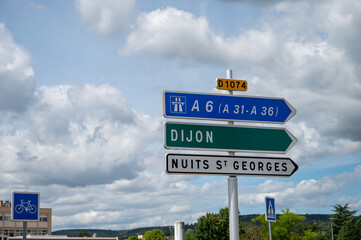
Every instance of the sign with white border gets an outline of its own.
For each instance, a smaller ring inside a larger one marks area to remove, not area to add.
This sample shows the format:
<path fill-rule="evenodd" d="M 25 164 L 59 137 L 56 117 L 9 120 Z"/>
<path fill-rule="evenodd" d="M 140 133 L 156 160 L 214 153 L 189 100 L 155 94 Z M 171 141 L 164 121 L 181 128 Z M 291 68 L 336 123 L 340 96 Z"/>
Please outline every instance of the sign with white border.
<path fill-rule="evenodd" d="M 187 154 L 180 154 L 168 153 L 166 156 L 166 174 L 181 174 L 185 175 L 189 174 L 198 175 L 224 175 L 233 176 L 237 175 L 252 176 L 265 176 L 286 177 L 290 177 L 298 168 L 297 164 L 293 162 L 290 158 L 255 157 L 249 156 L 233 156 L 211 155 Z"/>
<path fill-rule="evenodd" d="M 40 193 L 36 192 L 17 191 L 13 191 L 12 194 L 11 215 L 11 220 L 14 221 L 39 221 L 39 215 L 40 197 Z"/>
<path fill-rule="evenodd" d="M 265 217 L 267 222 L 276 222 L 276 216 L 275 203 L 275 199 L 272 197 L 266 196 L 265 199 L 265 207 L 266 205 Z"/>

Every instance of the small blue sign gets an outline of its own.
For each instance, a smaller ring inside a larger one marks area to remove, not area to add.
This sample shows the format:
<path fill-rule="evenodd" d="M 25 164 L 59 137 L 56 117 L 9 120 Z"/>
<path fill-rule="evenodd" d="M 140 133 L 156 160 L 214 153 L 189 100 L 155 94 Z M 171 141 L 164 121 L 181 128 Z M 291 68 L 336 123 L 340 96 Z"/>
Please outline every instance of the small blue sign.
<path fill-rule="evenodd" d="M 13 221 L 39 221 L 39 204 L 40 200 L 39 197 L 39 193 L 31 192 L 17 192 L 13 191 L 12 196 L 11 216 Z"/>
<path fill-rule="evenodd" d="M 283 98 L 255 97 L 249 96 L 213 94 L 185 92 L 169 91 L 163 91 L 163 116 L 169 118 L 185 118 L 210 120 L 233 121 L 259 122 L 264 123 L 275 123 L 282 124 L 286 122 L 296 114 L 296 110 Z"/>
<path fill-rule="evenodd" d="M 276 216 L 275 203 L 275 199 L 271 197 L 265 197 L 266 213 L 265 215 L 266 221 L 271 222 L 276 222 Z"/>

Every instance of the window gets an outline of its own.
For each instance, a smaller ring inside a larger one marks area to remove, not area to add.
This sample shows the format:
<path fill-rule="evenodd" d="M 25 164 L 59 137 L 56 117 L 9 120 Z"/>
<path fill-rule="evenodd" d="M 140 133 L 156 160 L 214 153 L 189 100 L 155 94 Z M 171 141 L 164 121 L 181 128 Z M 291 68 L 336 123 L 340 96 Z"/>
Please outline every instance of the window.
<path fill-rule="evenodd" d="M 36 230 L 29 230 L 26 232 L 30 235 L 37 235 L 37 234 Z"/>
<path fill-rule="evenodd" d="M 5 219 L 4 217 L 5 221 L 11 221 L 11 215 L 5 215 Z"/>
<path fill-rule="evenodd" d="M 39 235 L 47 235 L 48 234 L 47 230 L 39 230 Z"/>
<path fill-rule="evenodd" d="M 16 236 L 22 236 L 22 230 L 16 230 Z"/>
<path fill-rule="evenodd" d="M 47 216 L 40 216 L 39 221 L 42 222 L 47 222 Z"/>
<path fill-rule="evenodd" d="M 4 231 L 4 235 L 10 236 L 14 236 L 14 231 L 13 230 L 9 230 L 5 229 Z"/>

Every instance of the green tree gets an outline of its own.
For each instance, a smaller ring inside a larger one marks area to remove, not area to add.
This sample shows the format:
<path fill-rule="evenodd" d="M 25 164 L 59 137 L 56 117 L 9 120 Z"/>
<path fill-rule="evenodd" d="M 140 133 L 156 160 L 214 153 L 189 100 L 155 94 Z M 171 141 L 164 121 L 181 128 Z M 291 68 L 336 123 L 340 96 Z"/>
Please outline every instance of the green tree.
<path fill-rule="evenodd" d="M 185 240 L 197 240 L 195 236 L 195 231 L 191 229 L 188 229 L 185 234 Z"/>
<path fill-rule="evenodd" d="M 296 214 L 289 211 L 289 209 L 285 209 L 287 210 L 282 210 L 282 214 L 281 214 L 276 222 L 272 223 L 272 239 L 277 240 L 298 240 L 302 239 L 303 233 L 307 227 L 305 223 L 306 218 L 304 216 L 300 216 Z M 265 232 L 267 232 L 267 237 L 264 239 L 269 239 L 268 224 L 265 219 L 265 215 L 261 215 L 251 220 L 254 222 L 260 222 Z"/>
<path fill-rule="evenodd" d="M 338 233 L 337 238 L 337 240 L 360 240 L 361 238 L 361 220 L 357 220 L 356 218 L 353 218 L 349 220 L 343 225 Z"/>
<path fill-rule="evenodd" d="M 138 240 L 140 239 L 136 236 L 131 236 L 126 240 Z"/>
<path fill-rule="evenodd" d="M 206 213 L 206 215 L 202 216 L 197 220 L 196 231 L 196 238 L 199 240 L 217 239 L 221 239 L 223 238 L 219 238 L 223 231 L 224 234 L 224 230 L 221 230 L 218 225 L 218 218 L 217 214 L 213 213 Z M 225 234 L 228 236 L 227 232 Z"/>
<path fill-rule="evenodd" d="M 317 239 L 317 235 L 319 235 L 315 232 L 314 232 L 310 229 L 306 230 L 304 233 L 304 237 L 303 235 L 302 240 L 313 240 Z"/>
<path fill-rule="evenodd" d="M 166 240 L 166 239 L 165 235 L 163 231 L 159 229 L 155 229 L 145 232 L 144 236 L 144 240 Z"/>
<path fill-rule="evenodd" d="M 244 222 L 243 224 L 245 232 L 244 230 L 244 232 L 240 234 L 240 240 L 260 240 L 264 239 L 266 235 L 264 230 L 260 227 L 248 222 Z"/>
<path fill-rule="evenodd" d="M 352 219 L 357 211 L 351 211 L 349 206 L 348 205 L 350 204 L 346 204 L 343 206 L 339 204 L 337 204 L 332 207 L 335 209 L 331 210 L 336 213 L 332 215 L 333 221 L 333 231 L 335 236 L 337 236 L 343 225 L 347 223 L 346 222 Z"/>
<path fill-rule="evenodd" d="M 196 228 L 196 236 L 197 240 L 210 240 L 208 239 L 217 240 L 229 240 L 229 212 L 227 207 L 220 209 L 218 214 L 212 213 L 208 213 L 205 215 L 198 218 Z M 244 231 L 242 224 L 240 224 L 239 229 L 240 233 L 243 233 Z"/>
<path fill-rule="evenodd" d="M 90 237 L 91 235 L 86 229 L 82 232 L 80 232 L 78 236 L 81 237 Z"/>

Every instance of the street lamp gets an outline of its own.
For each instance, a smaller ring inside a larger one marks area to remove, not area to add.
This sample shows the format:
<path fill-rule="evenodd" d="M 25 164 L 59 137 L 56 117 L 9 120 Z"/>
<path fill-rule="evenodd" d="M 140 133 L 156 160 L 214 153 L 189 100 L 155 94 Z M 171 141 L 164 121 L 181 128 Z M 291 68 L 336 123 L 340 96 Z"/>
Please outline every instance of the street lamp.
<path fill-rule="evenodd" d="M 331 232 L 332 240 L 334 240 L 333 234 L 333 230 L 332 223 L 333 218 L 329 218 L 331 221 Z"/>

